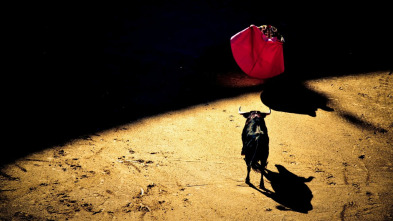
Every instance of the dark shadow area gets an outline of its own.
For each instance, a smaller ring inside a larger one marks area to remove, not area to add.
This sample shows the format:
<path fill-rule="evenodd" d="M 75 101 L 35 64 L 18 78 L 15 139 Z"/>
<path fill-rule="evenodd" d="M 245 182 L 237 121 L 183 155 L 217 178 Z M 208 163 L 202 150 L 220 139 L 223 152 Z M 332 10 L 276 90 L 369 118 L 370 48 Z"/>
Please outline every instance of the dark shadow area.
<path fill-rule="evenodd" d="M 300 95 L 309 96 L 308 110 L 294 110 L 274 101 L 275 91 L 274 82 L 268 85 L 262 98 L 275 109 L 305 113 L 317 107 L 323 108 L 324 98 L 303 87 L 302 80 L 334 75 L 343 75 L 365 70 L 380 70 L 390 65 L 391 58 L 390 43 L 386 41 L 377 45 L 364 44 L 363 26 L 375 24 L 379 31 L 377 36 L 382 36 L 390 26 L 383 16 L 365 16 L 340 7 L 333 17 L 316 9 L 310 10 L 296 4 L 301 9 L 293 10 L 293 4 L 276 10 L 260 10 L 277 6 L 264 3 L 256 4 L 252 1 L 239 2 L 230 0 L 216 1 L 175 1 L 153 3 L 137 1 L 130 6 L 109 4 L 101 5 L 36 5 L 22 9 L 9 18 L 12 40 L 8 42 L 12 49 L 9 55 L 13 60 L 12 69 L 6 73 L 7 78 L 3 104 L 7 123 L 3 125 L 6 131 L 5 135 L 11 142 L 0 150 L 0 166 L 16 159 L 55 145 L 60 145 L 75 138 L 131 122 L 136 119 L 215 100 L 262 89 L 258 86 L 239 88 L 222 87 L 216 83 L 216 75 L 228 72 L 240 72 L 232 57 L 229 42 L 230 37 L 251 24 L 259 25 L 269 23 L 275 25 L 286 38 L 284 52 L 287 72 L 295 74 L 300 83 L 292 87 L 288 92 L 299 90 Z M 331 38 L 331 24 L 342 24 L 334 27 L 336 32 L 340 33 L 341 39 Z M 316 36 L 311 38 L 304 38 L 305 34 Z M 341 38 L 352 39 L 344 42 Z"/>
<path fill-rule="evenodd" d="M 264 84 L 261 95 L 261 101 L 266 105 L 272 109 L 278 111 L 301 114 L 306 114 L 315 117 L 317 109 L 321 109 L 327 111 L 333 111 L 333 109 L 327 106 L 328 98 L 324 95 L 320 93 L 314 91 L 306 87 L 302 81 L 297 80 L 290 76 L 290 74 L 294 75 L 296 73 L 286 73 L 271 79 Z"/>
<path fill-rule="evenodd" d="M 265 177 L 270 181 L 273 191 L 261 191 L 251 184 L 250 186 L 265 195 L 269 197 L 275 201 L 280 204 L 276 209 L 285 210 L 289 210 L 303 213 L 307 213 L 313 209 L 311 202 L 313 196 L 312 192 L 309 188 L 305 183 L 312 181 L 313 177 L 306 178 L 298 176 L 287 170 L 284 166 L 276 165 L 278 172 L 274 172 L 266 169 L 266 173 Z"/>
<path fill-rule="evenodd" d="M 340 116 L 349 122 L 358 127 L 367 130 L 374 131 L 374 134 L 379 133 L 384 133 L 388 132 L 388 130 L 384 128 L 377 126 L 365 120 L 353 115 L 353 114 L 346 112 L 341 111 L 339 114 L 339 116 Z"/>

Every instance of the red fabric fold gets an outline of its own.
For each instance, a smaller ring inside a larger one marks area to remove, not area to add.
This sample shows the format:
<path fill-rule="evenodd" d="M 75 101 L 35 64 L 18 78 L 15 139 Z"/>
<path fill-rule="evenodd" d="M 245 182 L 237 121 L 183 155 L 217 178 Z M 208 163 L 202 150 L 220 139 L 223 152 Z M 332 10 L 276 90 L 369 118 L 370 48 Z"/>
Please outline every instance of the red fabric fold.
<path fill-rule="evenodd" d="M 252 25 L 251 26 L 243 30 L 232 37 L 230 41 L 232 50 L 233 56 L 235 60 L 241 69 L 247 74 L 252 77 L 261 79 L 265 79 L 273 77 L 280 74 L 284 72 L 283 42 L 277 41 L 265 41 L 263 38 L 263 33 L 256 26 Z"/>

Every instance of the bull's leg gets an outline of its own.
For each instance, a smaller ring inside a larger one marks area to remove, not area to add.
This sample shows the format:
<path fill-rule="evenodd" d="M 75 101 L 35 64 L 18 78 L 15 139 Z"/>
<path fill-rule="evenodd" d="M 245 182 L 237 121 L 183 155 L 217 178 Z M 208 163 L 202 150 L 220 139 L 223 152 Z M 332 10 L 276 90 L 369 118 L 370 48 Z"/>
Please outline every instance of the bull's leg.
<path fill-rule="evenodd" d="M 247 166 L 247 174 L 245 182 L 248 184 L 250 184 L 250 178 L 251 164 L 250 164 L 248 159 L 247 156 L 244 158 L 244 160 Z"/>
<path fill-rule="evenodd" d="M 261 172 L 261 174 L 260 187 L 259 185 L 260 189 L 266 190 L 264 183 L 263 174 L 263 172 Z"/>
<path fill-rule="evenodd" d="M 247 165 L 247 174 L 245 182 L 248 184 L 250 184 L 250 176 L 251 166 Z"/>
<path fill-rule="evenodd" d="M 260 161 L 261 163 L 261 176 L 260 185 L 260 189 L 267 190 L 265 187 L 264 183 L 264 179 L 263 179 L 265 172 L 265 168 L 266 170 L 268 156 L 269 154 L 268 143 L 265 144 L 266 148 L 263 148 L 262 156 Z"/>

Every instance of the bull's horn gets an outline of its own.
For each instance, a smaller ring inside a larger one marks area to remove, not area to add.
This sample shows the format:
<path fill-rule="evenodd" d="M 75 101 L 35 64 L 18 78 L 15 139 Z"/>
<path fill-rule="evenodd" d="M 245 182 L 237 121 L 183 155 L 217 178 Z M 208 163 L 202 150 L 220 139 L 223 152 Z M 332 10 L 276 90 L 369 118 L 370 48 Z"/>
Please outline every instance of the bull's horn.
<path fill-rule="evenodd" d="M 270 108 L 269 107 L 269 112 L 266 112 L 266 114 L 271 114 L 272 113 L 272 109 Z"/>
<path fill-rule="evenodd" d="M 269 112 L 265 112 L 266 116 L 267 115 L 271 114 L 271 108 L 269 108 Z"/>
<path fill-rule="evenodd" d="M 248 112 L 242 112 L 241 110 L 241 106 L 239 106 L 239 111 L 238 109 L 239 114 L 244 114 Z"/>

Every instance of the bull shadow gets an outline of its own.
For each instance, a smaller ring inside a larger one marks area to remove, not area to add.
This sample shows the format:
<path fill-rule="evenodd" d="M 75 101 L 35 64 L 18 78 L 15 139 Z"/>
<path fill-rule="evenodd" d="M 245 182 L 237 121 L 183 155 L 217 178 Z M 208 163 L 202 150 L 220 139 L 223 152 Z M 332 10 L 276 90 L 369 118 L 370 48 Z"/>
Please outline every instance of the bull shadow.
<path fill-rule="evenodd" d="M 264 84 L 260 97 L 262 102 L 273 110 L 292 113 L 308 115 L 314 117 L 316 116 L 316 110 L 321 109 L 327 111 L 333 111 L 333 109 L 327 106 L 328 100 L 326 96 L 311 89 L 306 86 L 303 81 L 297 80 L 289 76 L 293 73 L 285 73 L 275 78 L 271 79 Z"/>
<path fill-rule="evenodd" d="M 268 191 L 270 190 L 263 191 L 257 188 L 252 184 L 248 185 L 280 204 L 277 209 L 285 211 L 294 211 L 302 213 L 307 213 L 313 209 L 311 202 L 313 196 L 312 192 L 306 184 L 308 182 L 312 181 L 313 177 L 311 176 L 307 178 L 301 177 L 287 170 L 284 166 L 280 165 L 275 165 L 279 172 L 274 172 L 266 169 L 265 177 L 269 180 L 272 187 L 273 191 Z"/>

